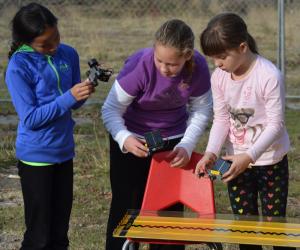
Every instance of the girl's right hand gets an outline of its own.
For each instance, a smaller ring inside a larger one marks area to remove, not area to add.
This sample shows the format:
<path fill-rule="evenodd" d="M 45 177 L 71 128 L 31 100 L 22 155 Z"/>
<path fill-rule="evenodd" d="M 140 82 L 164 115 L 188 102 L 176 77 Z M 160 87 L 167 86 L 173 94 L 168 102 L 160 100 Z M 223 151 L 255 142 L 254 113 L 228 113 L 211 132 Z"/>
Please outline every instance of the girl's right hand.
<path fill-rule="evenodd" d="M 83 82 L 79 83 L 75 85 L 71 88 L 71 92 L 75 99 L 78 101 L 84 100 L 88 98 L 94 91 L 95 93 L 95 88 L 94 86 L 89 79 L 87 79 Z"/>
<path fill-rule="evenodd" d="M 145 141 L 139 139 L 132 135 L 131 135 L 126 138 L 126 139 L 123 146 L 127 151 L 133 154 L 138 157 L 147 157 L 148 155 L 149 150 L 148 149 L 145 145 Z"/>
<path fill-rule="evenodd" d="M 212 168 L 217 158 L 217 156 L 213 153 L 209 152 L 205 152 L 205 153 L 201 159 L 197 164 L 195 170 L 195 175 L 199 177 L 204 176 L 206 173 L 207 175 L 207 169 L 208 169 Z"/>

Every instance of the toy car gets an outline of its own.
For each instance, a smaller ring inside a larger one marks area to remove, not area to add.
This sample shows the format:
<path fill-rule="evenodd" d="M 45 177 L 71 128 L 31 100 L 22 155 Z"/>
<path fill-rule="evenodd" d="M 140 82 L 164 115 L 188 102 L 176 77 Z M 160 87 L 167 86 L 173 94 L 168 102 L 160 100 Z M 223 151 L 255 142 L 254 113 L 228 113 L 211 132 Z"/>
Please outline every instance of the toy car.
<path fill-rule="evenodd" d="M 230 167 L 232 162 L 231 161 L 227 161 L 220 158 L 219 158 L 214 165 L 213 168 L 208 170 L 208 174 L 211 180 L 217 179 L 221 180 L 223 174 L 228 171 Z"/>
<path fill-rule="evenodd" d="M 155 130 L 155 131 L 148 132 L 144 134 L 144 137 L 146 141 L 146 146 L 148 147 L 149 151 L 149 155 L 150 155 L 156 151 L 163 148 L 164 146 L 164 142 L 159 130 Z"/>

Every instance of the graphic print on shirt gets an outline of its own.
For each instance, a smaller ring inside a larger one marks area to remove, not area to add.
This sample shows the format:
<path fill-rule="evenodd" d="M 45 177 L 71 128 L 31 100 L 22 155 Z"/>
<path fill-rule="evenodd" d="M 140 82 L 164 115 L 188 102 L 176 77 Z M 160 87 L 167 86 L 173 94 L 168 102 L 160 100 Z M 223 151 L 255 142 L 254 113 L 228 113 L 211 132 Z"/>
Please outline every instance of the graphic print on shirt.
<path fill-rule="evenodd" d="M 185 92 L 188 93 L 187 91 L 190 86 L 190 85 L 182 81 L 177 85 L 171 86 L 167 89 L 163 90 L 159 96 L 156 98 L 159 100 L 166 106 L 167 106 L 170 108 L 178 107 L 179 106 L 183 105 L 184 101 L 183 100 L 183 95 L 185 95 L 184 91 Z"/>
<path fill-rule="evenodd" d="M 66 63 L 62 61 L 60 61 L 59 66 L 60 71 L 63 72 L 67 72 L 69 69 L 69 65 Z"/>
<path fill-rule="evenodd" d="M 230 121 L 231 126 L 230 133 L 230 137 L 231 141 L 237 144 L 242 145 L 246 143 L 247 144 L 251 144 L 255 142 L 259 137 L 263 130 L 264 129 L 262 124 L 257 124 L 254 126 L 249 126 L 248 123 L 249 119 L 254 116 L 255 110 L 252 108 L 241 108 L 235 109 L 230 106 L 229 105 Z"/>

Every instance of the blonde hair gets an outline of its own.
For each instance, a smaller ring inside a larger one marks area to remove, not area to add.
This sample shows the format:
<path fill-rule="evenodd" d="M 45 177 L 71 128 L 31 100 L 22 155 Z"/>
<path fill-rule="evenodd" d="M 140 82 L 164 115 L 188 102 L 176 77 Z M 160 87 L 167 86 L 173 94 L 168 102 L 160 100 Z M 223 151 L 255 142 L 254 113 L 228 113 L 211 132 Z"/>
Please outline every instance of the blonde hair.
<path fill-rule="evenodd" d="M 162 24 L 160 28 L 156 31 L 155 36 L 155 43 L 159 43 L 162 45 L 177 48 L 181 56 L 189 54 L 193 55 L 194 51 L 194 42 L 195 38 L 194 34 L 192 30 L 186 23 L 181 20 L 177 19 L 171 19 Z M 186 66 L 190 74 L 192 74 L 194 61 L 192 56 L 191 59 L 186 62 Z"/>

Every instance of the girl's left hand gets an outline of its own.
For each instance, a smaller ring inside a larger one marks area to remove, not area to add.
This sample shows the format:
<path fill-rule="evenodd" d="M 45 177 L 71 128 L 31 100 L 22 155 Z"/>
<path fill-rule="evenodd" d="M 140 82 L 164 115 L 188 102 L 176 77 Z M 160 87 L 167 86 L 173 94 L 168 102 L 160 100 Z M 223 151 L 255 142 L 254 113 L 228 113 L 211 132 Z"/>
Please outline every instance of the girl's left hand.
<path fill-rule="evenodd" d="M 184 148 L 180 147 L 178 147 L 172 150 L 166 157 L 172 161 L 170 161 L 171 167 L 184 167 L 189 161 L 190 160 L 187 152 Z"/>
<path fill-rule="evenodd" d="M 244 153 L 240 154 L 234 155 L 230 155 L 222 157 L 224 160 L 228 160 L 232 162 L 230 169 L 222 176 L 222 181 L 226 183 L 237 177 L 238 175 L 242 173 L 248 168 L 250 163 L 252 163 L 252 159 L 251 158 L 248 154 Z"/>

